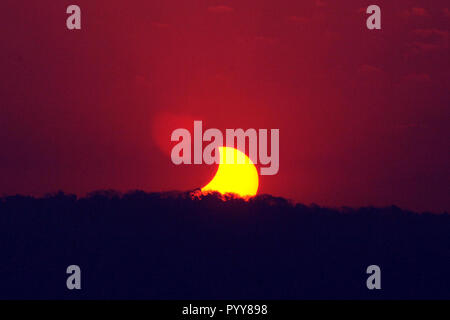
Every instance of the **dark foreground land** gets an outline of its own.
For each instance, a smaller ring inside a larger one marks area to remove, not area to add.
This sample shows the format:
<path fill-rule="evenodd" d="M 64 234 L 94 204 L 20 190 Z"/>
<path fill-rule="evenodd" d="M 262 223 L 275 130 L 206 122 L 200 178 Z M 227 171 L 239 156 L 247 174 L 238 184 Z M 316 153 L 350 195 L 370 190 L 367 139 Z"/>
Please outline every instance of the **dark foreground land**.
<path fill-rule="evenodd" d="M 112 192 L 98 192 L 81 199 L 62 193 L 42 198 L 16 196 L 0 199 L 0 299 L 26 298 L 31 299 L 112 299 L 124 298 L 147 299 L 333 299 L 450 298 L 450 216 L 446 214 L 417 214 L 394 207 L 385 208 L 331 209 L 290 203 L 284 199 L 267 196 L 259 196 L 247 202 L 237 199 L 221 200 L 216 194 L 194 199 L 189 193 L 154 193 L 134 192 L 123 194 Z M 66 288 L 66 268 L 73 264 L 82 267 L 82 289 L 70 291 Z M 381 268 L 381 290 L 368 290 L 366 286 L 366 268 L 373 263 Z"/>

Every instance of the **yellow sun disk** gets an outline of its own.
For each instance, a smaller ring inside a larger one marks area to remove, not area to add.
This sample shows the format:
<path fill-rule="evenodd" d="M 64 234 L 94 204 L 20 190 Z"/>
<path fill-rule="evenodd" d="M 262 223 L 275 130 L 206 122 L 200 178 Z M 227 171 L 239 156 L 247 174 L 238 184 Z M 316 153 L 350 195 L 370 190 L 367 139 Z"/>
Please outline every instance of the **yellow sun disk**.
<path fill-rule="evenodd" d="M 242 197 L 254 196 L 257 192 L 259 183 L 259 179 L 257 169 L 251 160 L 243 153 L 235 148 L 225 147 L 219 147 L 220 159 L 220 163 L 217 171 L 214 177 L 206 186 L 202 188 L 202 192 L 216 191 L 222 194 L 230 193 L 234 193 Z"/>

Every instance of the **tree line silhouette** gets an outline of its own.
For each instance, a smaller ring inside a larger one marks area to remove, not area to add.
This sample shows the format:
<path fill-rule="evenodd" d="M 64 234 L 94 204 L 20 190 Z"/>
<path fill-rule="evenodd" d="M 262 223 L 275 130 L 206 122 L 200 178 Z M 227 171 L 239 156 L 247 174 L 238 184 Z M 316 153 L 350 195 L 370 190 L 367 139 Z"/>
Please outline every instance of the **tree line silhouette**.
<path fill-rule="evenodd" d="M 58 193 L 39 198 L 28 196 L 7 196 L 0 199 L 0 299 L 294 299 L 450 299 L 450 214 L 415 213 L 395 207 L 331 208 L 294 203 L 285 199 L 268 195 L 259 195 L 246 201 L 231 195 L 223 196 L 216 194 L 201 195 L 198 191 L 189 192 L 148 193 L 141 191 L 123 193 L 107 190 L 92 193 L 80 198 L 70 194 Z M 82 289 L 71 291 L 66 289 L 66 268 L 71 264 L 79 265 L 82 271 Z M 381 267 L 381 290 L 368 290 L 366 286 L 366 267 L 374 264 Z"/>

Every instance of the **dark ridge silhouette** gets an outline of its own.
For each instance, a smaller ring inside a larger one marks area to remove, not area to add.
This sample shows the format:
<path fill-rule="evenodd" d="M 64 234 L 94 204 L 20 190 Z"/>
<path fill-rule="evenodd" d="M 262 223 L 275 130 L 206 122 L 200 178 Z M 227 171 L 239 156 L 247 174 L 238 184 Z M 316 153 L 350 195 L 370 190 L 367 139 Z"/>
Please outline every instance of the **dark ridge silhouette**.
<path fill-rule="evenodd" d="M 260 195 L 247 201 L 228 195 L 224 198 L 215 193 L 200 197 L 198 190 L 193 192 L 147 193 L 140 191 L 124 193 L 109 190 L 92 193 L 82 198 L 60 192 L 41 198 L 17 195 L 0 198 L 0 299 L 282 299 L 450 299 L 450 218 L 448 214 L 414 213 L 394 206 L 385 208 L 366 207 L 357 209 L 345 208 L 334 209 L 311 205 L 296 204 L 282 198 Z M 66 268 L 71 264 L 80 265 L 82 272 L 82 291 L 66 289 Z M 373 264 L 381 266 L 381 290 L 368 290 L 366 286 L 366 268 Z"/>

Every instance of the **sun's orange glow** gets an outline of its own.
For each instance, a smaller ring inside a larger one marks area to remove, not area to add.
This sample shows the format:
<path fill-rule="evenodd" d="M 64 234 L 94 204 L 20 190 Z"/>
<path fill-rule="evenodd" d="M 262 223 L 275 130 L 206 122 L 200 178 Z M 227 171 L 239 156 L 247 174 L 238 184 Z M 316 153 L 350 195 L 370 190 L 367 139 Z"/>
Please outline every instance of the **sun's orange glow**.
<path fill-rule="evenodd" d="M 216 191 L 222 194 L 233 193 L 243 197 L 250 197 L 257 194 L 259 183 L 259 179 L 257 170 L 253 162 L 243 153 L 235 148 L 225 147 L 219 147 L 220 159 L 220 163 L 217 171 L 214 177 L 206 186 L 201 189 L 202 192 Z"/>

